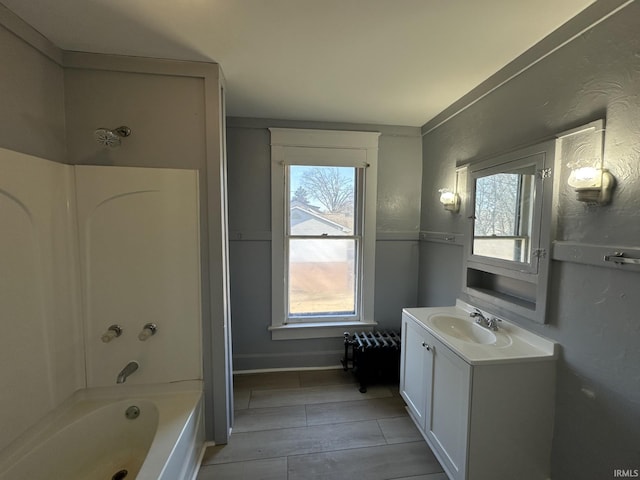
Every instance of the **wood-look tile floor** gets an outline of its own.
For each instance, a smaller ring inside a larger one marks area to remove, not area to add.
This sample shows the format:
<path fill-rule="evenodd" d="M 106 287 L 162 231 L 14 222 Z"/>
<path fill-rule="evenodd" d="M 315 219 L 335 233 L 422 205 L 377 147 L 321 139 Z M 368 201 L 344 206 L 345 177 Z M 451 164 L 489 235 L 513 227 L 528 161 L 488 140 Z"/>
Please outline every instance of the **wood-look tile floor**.
<path fill-rule="evenodd" d="M 440 465 L 409 418 L 396 386 L 370 386 L 365 394 L 360 393 L 352 372 L 333 370 L 287 372 L 236 375 L 234 379 L 235 417 L 233 432 L 228 444 L 207 448 L 197 480 L 335 480 L 359 478 L 369 480 L 448 480 Z"/>

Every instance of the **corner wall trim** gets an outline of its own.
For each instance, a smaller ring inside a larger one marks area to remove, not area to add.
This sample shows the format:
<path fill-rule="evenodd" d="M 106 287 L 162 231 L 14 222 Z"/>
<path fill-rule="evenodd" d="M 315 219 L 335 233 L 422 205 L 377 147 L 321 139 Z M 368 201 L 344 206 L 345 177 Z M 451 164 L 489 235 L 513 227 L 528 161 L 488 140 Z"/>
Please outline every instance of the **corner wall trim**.
<path fill-rule="evenodd" d="M 552 256 L 552 260 L 589 265 L 600 267 L 632 272 L 640 272 L 640 265 L 634 264 L 624 264 L 609 260 L 605 261 L 605 256 L 611 256 L 617 253 L 623 253 L 625 257 L 636 259 L 640 258 L 640 247 L 604 245 L 597 245 L 566 241 L 556 241 L 553 243 Z"/>
<path fill-rule="evenodd" d="M 544 59 L 627 6 L 631 4 L 636 0 L 611 0 L 606 2 L 595 2 L 533 46 L 458 100 L 424 124 L 421 129 L 421 135 L 425 136 L 484 98 L 495 90 L 517 77 Z"/>
<path fill-rule="evenodd" d="M 453 245 L 462 246 L 464 243 L 464 234 L 447 232 L 424 231 L 420 231 L 419 236 L 419 240 L 422 242 L 426 242 L 443 243 Z"/>
<path fill-rule="evenodd" d="M 229 231 L 229 241 L 271 241 L 272 237 L 271 231 Z M 376 241 L 419 241 L 419 232 L 415 231 L 390 231 L 380 232 L 376 232 Z"/>
<path fill-rule="evenodd" d="M 47 38 L 1 3 L 0 4 L 0 26 L 12 33 L 58 65 L 62 66 L 63 62 L 63 51 L 54 44 Z"/>
<path fill-rule="evenodd" d="M 278 119 L 239 117 L 231 116 L 227 118 L 227 128 L 250 129 L 287 128 L 332 130 L 353 131 L 362 131 L 379 132 L 382 136 L 397 137 L 404 137 L 419 138 L 421 135 L 420 127 L 368 124 L 347 123 L 341 122 L 305 121 L 298 121 Z"/>
<path fill-rule="evenodd" d="M 387 231 L 377 231 L 376 234 L 376 241 L 419 241 L 419 231 L 399 231 L 395 232 Z"/>

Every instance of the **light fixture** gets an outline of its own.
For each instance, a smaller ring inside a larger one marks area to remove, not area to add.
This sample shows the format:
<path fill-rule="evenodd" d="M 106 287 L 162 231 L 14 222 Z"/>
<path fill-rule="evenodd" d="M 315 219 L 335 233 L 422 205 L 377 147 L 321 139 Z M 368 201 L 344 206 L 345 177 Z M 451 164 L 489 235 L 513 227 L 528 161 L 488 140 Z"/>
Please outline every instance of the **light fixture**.
<path fill-rule="evenodd" d="M 577 200 L 592 205 L 606 205 L 611 201 L 612 191 L 615 186 L 616 181 L 614 177 L 604 166 L 603 160 L 605 127 L 603 118 L 562 133 L 558 135 L 559 143 L 559 157 L 566 161 L 566 165 L 570 171 L 567 184 L 575 190 Z"/>
<path fill-rule="evenodd" d="M 445 210 L 457 213 L 460 208 L 460 198 L 458 194 L 446 188 L 444 188 L 437 190 L 440 194 L 439 200 L 443 206 Z"/>
<path fill-rule="evenodd" d="M 590 166 L 577 167 L 575 164 L 571 172 L 568 181 L 569 186 L 575 189 L 577 200 L 593 205 L 603 205 L 608 204 L 611 200 L 611 195 L 615 182 L 615 178 L 608 170 Z"/>

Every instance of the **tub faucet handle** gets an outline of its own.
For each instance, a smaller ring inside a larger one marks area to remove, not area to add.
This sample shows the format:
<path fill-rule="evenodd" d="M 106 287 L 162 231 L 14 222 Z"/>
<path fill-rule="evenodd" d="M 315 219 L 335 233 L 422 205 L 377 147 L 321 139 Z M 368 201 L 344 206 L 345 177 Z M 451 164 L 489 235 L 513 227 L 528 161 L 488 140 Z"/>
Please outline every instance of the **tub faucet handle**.
<path fill-rule="evenodd" d="M 123 330 L 122 329 L 119 325 L 115 324 L 114 324 L 110 326 L 109 326 L 107 330 L 101 337 L 102 342 L 104 343 L 108 343 L 115 338 L 121 336 Z"/>
<path fill-rule="evenodd" d="M 157 325 L 154 323 L 148 323 L 143 326 L 143 330 L 139 333 L 138 338 L 141 341 L 145 341 L 149 338 L 157 333 Z"/>

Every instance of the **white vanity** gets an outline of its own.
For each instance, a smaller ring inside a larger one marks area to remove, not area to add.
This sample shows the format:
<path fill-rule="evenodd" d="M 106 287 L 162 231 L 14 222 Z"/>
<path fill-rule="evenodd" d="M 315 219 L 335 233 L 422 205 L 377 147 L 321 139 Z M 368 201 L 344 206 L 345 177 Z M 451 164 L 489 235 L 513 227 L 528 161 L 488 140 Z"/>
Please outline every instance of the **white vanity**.
<path fill-rule="evenodd" d="M 415 308 L 402 310 L 402 346 L 400 390 L 412 418 L 451 480 L 548 480 L 553 424 L 557 344 L 504 320 L 499 321 L 497 330 L 478 325 L 470 315 L 474 308 L 459 301 L 455 307 Z"/>

